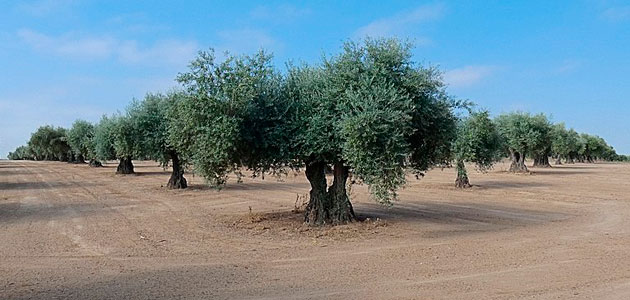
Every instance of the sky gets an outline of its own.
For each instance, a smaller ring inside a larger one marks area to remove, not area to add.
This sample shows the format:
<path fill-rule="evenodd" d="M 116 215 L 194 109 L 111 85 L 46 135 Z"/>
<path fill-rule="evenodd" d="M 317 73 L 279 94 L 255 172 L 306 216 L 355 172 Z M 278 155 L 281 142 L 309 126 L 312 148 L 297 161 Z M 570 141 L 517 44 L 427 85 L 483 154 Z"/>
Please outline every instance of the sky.
<path fill-rule="evenodd" d="M 338 54 L 344 41 L 367 37 L 398 37 L 415 43 L 413 59 L 424 66 L 433 66 L 441 69 L 449 93 L 457 98 L 471 100 L 494 115 L 514 111 L 545 112 L 556 122 L 565 122 L 567 126 L 603 137 L 622 154 L 630 154 L 630 1 L 581 0 L 531 1 L 291 1 L 127 1 L 55 0 L 15 1 L 1 0 L 0 5 L 0 158 L 27 141 L 31 133 L 41 125 L 70 126 L 76 118 L 96 122 L 104 115 L 123 110 L 132 99 L 141 98 L 148 92 L 166 91 L 178 85 L 174 80 L 179 72 L 184 72 L 198 51 L 213 48 L 219 53 L 249 54 L 263 48 L 274 53 L 274 63 L 281 69 L 287 61 L 317 63 L 323 55 Z"/>

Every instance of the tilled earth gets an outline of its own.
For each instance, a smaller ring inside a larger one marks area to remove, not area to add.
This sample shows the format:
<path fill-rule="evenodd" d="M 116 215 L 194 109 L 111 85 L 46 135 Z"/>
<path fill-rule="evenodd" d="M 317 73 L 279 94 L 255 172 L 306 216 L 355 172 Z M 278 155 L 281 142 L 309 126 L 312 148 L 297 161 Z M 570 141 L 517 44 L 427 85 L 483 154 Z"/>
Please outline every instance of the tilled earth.
<path fill-rule="evenodd" d="M 365 221 L 343 226 L 314 228 L 302 224 L 300 206 L 310 187 L 302 174 L 291 174 L 279 181 L 274 178 L 245 178 L 243 183 L 230 182 L 220 191 L 205 187 L 201 178 L 187 174 L 191 189 L 173 192 L 164 188 L 170 174 L 151 162 L 136 162 L 137 175 L 115 176 L 115 162 L 100 168 L 53 162 L 0 161 L 0 299 L 400 299 L 630 299 L 630 164 L 580 164 L 559 166 L 549 169 L 532 169 L 530 175 L 507 174 L 503 164 L 486 174 L 471 172 L 472 189 L 462 191 L 452 188 L 456 173 L 452 169 L 432 170 L 420 181 L 410 178 L 407 187 L 400 192 L 400 200 L 390 209 L 369 200 L 366 186 L 353 186 L 352 197 L 356 212 Z"/>

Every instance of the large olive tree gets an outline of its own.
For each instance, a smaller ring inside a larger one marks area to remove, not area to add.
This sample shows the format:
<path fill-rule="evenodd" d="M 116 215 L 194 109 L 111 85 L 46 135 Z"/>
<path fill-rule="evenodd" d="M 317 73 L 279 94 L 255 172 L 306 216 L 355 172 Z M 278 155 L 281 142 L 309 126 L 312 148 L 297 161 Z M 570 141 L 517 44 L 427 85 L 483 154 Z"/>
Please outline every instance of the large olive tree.
<path fill-rule="evenodd" d="M 451 144 L 455 136 L 456 120 L 452 110 L 455 103 L 446 95 L 439 73 L 434 69 L 421 67 L 411 60 L 411 46 L 393 39 L 380 40 L 367 40 L 362 43 L 346 43 L 341 54 L 325 60 L 321 65 L 294 67 L 289 70 L 286 86 L 286 97 L 289 104 L 289 113 L 285 119 L 288 125 L 291 158 L 304 163 L 307 177 L 311 185 L 310 197 L 304 221 L 314 224 L 347 222 L 356 219 L 346 188 L 348 178 L 351 174 L 355 180 L 367 184 L 373 199 L 389 205 L 397 197 L 396 190 L 405 184 L 407 167 L 419 175 L 434 165 L 449 162 L 451 155 Z M 331 165 L 333 170 L 333 183 L 328 187 L 325 171 Z"/>

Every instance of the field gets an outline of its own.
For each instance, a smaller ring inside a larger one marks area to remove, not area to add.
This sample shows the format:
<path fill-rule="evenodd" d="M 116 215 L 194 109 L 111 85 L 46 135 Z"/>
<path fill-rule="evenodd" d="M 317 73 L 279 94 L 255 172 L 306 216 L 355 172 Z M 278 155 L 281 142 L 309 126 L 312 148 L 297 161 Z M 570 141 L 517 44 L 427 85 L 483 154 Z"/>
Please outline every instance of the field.
<path fill-rule="evenodd" d="M 355 210 L 365 221 L 344 226 L 315 228 L 302 225 L 300 213 L 294 211 L 310 187 L 303 174 L 291 174 L 280 182 L 273 178 L 245 178 L 242 184 L 232 180 L 221 192 L 205 187 L 201 178 L 186 175 L 192 187 L 181 192 L 164 189 L 169 174 L 151 162 L 136 162 L 137 175 L 114 175 L 114 162 L 98 169 L 58 162 L 0 161 L 0 299 L 108 299 L 196 298 L 219 299 L 520 299 L 630 299 L 630 164 L 579 164 L 532 170 L 532 175 L 513 175 L 505 172 L 507 165 L 500 164 L 487 174 L 471 173 L 472 190 L 458 190 L 452 187 L 455 176 L 454 169 L 432 170 L 420 181 L 411 178 L 393 208 L 382 207 L 368 199 L 366 186 L 354 186 L 352 192 Z"/>

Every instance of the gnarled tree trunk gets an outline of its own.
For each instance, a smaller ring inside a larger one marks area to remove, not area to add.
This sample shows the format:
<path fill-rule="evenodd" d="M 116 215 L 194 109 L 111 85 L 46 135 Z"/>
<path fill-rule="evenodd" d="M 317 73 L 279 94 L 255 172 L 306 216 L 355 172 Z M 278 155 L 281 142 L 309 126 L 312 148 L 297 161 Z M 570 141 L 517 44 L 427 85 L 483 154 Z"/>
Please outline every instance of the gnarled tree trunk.
<path fill-rule="evenodd" d="M 329 217 L 332 223 L 343 223 L 355 221 L 356 217 L 350 200 L 347 194 L 346 185 L 349 174 L 349 168 L 343 165 L 343 163 L 336 163 L 334 166 L 333 175 L 334 177 L 332 185 L 328 188 L 328 195 L 331 206 L 330 209 Z"/>
<path fill-rule="evenodd" d="M 525 158 L 524 154 L 521 153 L 510 149 L 511 163 L 509 170 L 509 172 L 516 173 L 527 173 L 529 172 L 525 164 Z"/>
<path fill-rule="evenodd" d="M 470 184 L 465 165 L 463 161 L 458 160 L 457 163 L 457 177 L 455 182 L 455 186 L 458 188 L 469 188 L 473 186 Z"/>
<path fill-rule="evenodd" d="M 557 156 L 555 164 L 558 165 L 562 165 L 562 161 L 561 156 Z"/>
<path fill-rule="evenodd" d="M 182 189 L 187 188 L 187 182 L 183 175 L 184 175 L 184 170 L 182 166 L 177 153 L 173 151 L 170 153 L 172 164 L 172 173 L 167 185 L 168 188 L 173 189 Z"/>
<path fill-rule="evenodd" d="M 120 160 L 116 173 L 119 174 L 134 174 L 134 166 L 133 166 L 131 157 L 126 157 L 120 158 Z"/>
<path fill-rule="evenodd" d="M 545 155 L 538 155 L 534 158 L 534 162 L 533 166 L 535 167 L 546 168 L 550 168 L 551 166 L 548 155 L 544 154 Z"/>
<path fill-rule="evenodd" d="M 311 224 L 317 225 L 326 223 L 329 219 L 328 214 L 329 200 L 327 192 L 327 185 L 325 172 L 326 168 L 325 162 L 319 161 L 307 162 L 306 167 L 305 174 L 311 186 L 309 201 L 305 211 L 305 222 Z"/>
<path fill-rule="evenodd" d="M 326 179 L 326 171 L 327 163 L 319 161 L 307 163 L 306 170 L 306 175 L 311 185 L 310 198 L 305 213 L 305 222 L 312 225 L 335 224 L 350 222 L 356 220 L 355 214 L 346 190 L 346 184 L 349 174 L 349 170 L 341 163 L 336 163 L 333 170 L 333 183 L 328 189 Z"/>

